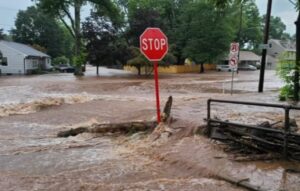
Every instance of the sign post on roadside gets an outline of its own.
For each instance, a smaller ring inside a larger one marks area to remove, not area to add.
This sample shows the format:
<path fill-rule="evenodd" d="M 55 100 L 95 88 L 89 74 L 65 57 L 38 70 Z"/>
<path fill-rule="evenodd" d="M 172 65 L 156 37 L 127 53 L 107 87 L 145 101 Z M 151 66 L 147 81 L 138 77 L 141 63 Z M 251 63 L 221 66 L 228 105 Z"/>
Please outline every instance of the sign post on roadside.
<path fill-rule="evenodd" d="M 161 61 L 168 51 L 168 39 L 164 33 L 158 28 L 147 28 L 140 37 L 140 50 L 143 55 L 150 61 L 153 62 L 154 66 L 155 89 L 156 100 L 157 116 L 157 121 L 159 124 L 161 120 L 160 113 L 160 101 L 159 92 L 158 71 L 158 62 Z"/>
<path fill-rule="evenodd" d="M 229 61 L 229 65 L 231 69 L 232 73 L 231 90 L 231 96 L 233 93 L 233 87 L 234 73 L 235 69 L 236 71 L 238 70 L 239 54 L 239 43 L 234 43 L 236 42 L 232 43 L 231 42 L 230 48 Z"/>

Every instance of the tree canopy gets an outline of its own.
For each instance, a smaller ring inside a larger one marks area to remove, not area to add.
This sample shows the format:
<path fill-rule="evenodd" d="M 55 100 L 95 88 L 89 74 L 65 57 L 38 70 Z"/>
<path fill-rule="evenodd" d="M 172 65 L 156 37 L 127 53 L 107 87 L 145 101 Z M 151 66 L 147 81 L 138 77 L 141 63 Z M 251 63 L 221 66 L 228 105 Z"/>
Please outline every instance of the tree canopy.
<path fill-rule="evenodd" d="M 109 66 L 112 65 L 122 65 L 122 61 L 124 63 L 128 53 L 127 47 L 124 43 L 121 38 L 122 38 L 118 33 L 120 29 L 117 25 L 113 24 L 110 18 L 106 16 L 100 16 L 96 13 L 92 12 L 90 18 L 89 16 L 83 24 L 83 37 L 85 40 L 87 51 L 88 52 L 87 57 L 90 63 L 91 64 L 97 66 L 97 75 L 98 73 L 98 67 L 101 65 Z"/>
<path fill-rule="evenodd" d="M 186 5 L 184 9 L 184 13 L 180 17 L 181 22 L 178 27 L 178 31 L 179 39 L 183 39 L 182 55 L 191 59 L 198 63 L 212 62 L 218 58 L 218 57 L 223 56 L 223 53 L 228 51 L 229 44 L 234 39 L 233 32 L 233 28 L 229 24 L 227 18 L 223 16 L 223 13 L 219 12 L 215 9 L 213 5 L 206 3 L 200 2 L 192 2 Z"/>
<path fill-rule="evenodd" d="M 108 0 L 38 0 L 38 6 L 42 9 L 48 14 L 61 20 L 61 21 L 65 26 L 74 39 L 75 41 L 75 56 L 74 61 L 77 67 L 75 73 L 77 75 L 82 75 L 81 67 L 84 63 L 84 58 L 83 60 L 84 55 L 82 51 L 83 47 L 82 46 L 82 41 L 81 18 L 81 11 L 82 7 L 88 3 L 90 3 L 98 14 L 103 15 L 108 15 L 113 18 L 114 18 L 114 22 L 120 22 L 119 11 L 117 7 L 112 0 Z M 71 10 L 73 9 L 73 15 Z"/>
<path fill-rule="evenodd" d="M 64 55 L 71 56 L 67 53 L 69 49 L 72 49 L 71 45 L 69 42 L 68 34 L 65 34 L 63 30 L 64 27 L 57 21 L 55 19 L 44 13 L 38 8 L 33 6 L 27 8 L 27 10 L 18 12 L 17 17 L 15 23 L 15 28 L 11 32 L 14 41 L 30 45 L 35 46 L 43 47 L 46 52 L 54 58 L 60 56 Z"/>
<path fill-rule="evenodd" d="M 16 27 L 13 32 L 14 40 L 28 44 L 36 44 L 55 57 L 65 56 L 70 58 L 74 55 L 72 63 L 76 64 L 78 69 L 85 63 L 85 58 L 96 66 L 105 65 L 120 65 L 128 63 L 134 63 L 138 60 L 144 63 L 143 55 L 131 53 L 139 47 L 139 37 L 147 27 L 160 27 L 168 37 L 170 48 L 167 61 L 162 63 L 170 63 L 183 64 L 186 58 L 192 59 L 195 63 L 200 64 L 207 62 L 214 62 L 228 54 L 229 44 L 234 41 L 238 41 L 243 49 L 258 52 L 258 47 L 262 40 L 263 26 L 255 0 L 36 0 L 38 7 L 32 7 L 25 11 L 20 11 L 16 23 Z M 293 38 L 284 32 L 285 26 L 279 18 L 273 17 L 271 21 L 271 38 L 288 39 Z M 91 13 L 86 20 L 82 20 L 81 11 L 85 5 L 91 5 Z"/>
<path fill-rule="evenodd" d="M 270 18 L 270 26 L 269 37 L 275 39 L 283 39 L 288 34 L 283 32 L 286 30 L 286 26 L 282 21 L 280 17 L 276 17 L 272 16 Z M 262 18 L 262 24 L 266 23 L 265 22 L 265 14 Z"/>
<path fill-rule="evenodd" d="M 3 29 L 0 29 L 0 40 L 4 40 L 5 36 L 4 31 L 3 33 Z"/>

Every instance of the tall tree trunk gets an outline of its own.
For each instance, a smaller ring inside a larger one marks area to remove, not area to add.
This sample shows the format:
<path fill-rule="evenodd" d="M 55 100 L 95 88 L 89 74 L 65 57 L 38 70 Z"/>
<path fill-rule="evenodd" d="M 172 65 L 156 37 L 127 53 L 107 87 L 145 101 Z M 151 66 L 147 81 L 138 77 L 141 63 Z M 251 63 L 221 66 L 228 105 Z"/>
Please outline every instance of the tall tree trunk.
<path fill-rule="evenodd" d="M 75 62 L 79 62 L 78 58 L 81 56 L 81 34 L 80 17 L 80 12 L 82 4 L 81 4 L 80 0 L 75 0 L 74 10 L 75 20 L 75 55 L 77 59 L 76 59 L 77 61 Z M 83 75 L 82 68 L 82 63 L 76 63 L 76 68 L 75 75 Z"/>
<path fill-rule="evenodd" d="M 137 66 L 138 74 L 139 77 L 141 74 L 141 65 L 139 63 Z"/>
<path fill-rule="evenodd" d="M 300 12 L 299 10 L 298 17 L 298 18 L 296 22 L 295 21 L 296 27 L 296 62 L 295 66 L 294 81 L 294 97 L 295 101 L 299 101 L 299 78 L 300 60 Z"/>
<path fill-rule="evenodd" d="M 97 76 L 99 76 L 99 65 L 97 63 L 97 67 L 96 72 Z"/>
<path fill-rule="evenodd" d="M 204 73 L 205 69 L 204 68 L 204 63 L 201 63 L 200 66 L 200 73 Z"/>

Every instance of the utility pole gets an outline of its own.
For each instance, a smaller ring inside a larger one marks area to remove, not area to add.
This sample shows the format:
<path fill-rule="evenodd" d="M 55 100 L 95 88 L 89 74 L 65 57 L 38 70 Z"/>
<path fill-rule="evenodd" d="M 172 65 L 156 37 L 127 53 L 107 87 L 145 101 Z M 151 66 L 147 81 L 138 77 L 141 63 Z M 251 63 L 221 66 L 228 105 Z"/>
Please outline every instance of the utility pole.
<path fill-rule="evenodd" d="M 294 97 L 295 101 L 299 101 L 299 79 L 300 61 L 300 11 L 299 9 L 298 18 L 296 22 L 295 21 L 296 27 L 296 61 L 295 65 L 294 82 Z"/>
<path fill-rule="evenodd" d="M 259 83 L 258 92 L 263 92 L 264 79 L 265 69 L 266 61 L 267 49 L 263 49 L 262 54 L 261 63 L 260 74 Z M 270 20 L 272 4 L 272 0 L 268 0 L 267 10 L 265 26 L 264 31 L 264 44 L 268 44 L 269 32 L 270 24 Z"/>
<path fill-rule="evenodd" d="M 240 21 L 239 26 L 238 39 L 237 41 L 241 47 L 242 42 L 241 44 L 241 34 L 242 30 L 243 18 L 243 6 L 244 0 L 242 0 L 240 4 Z M 237 76 L 239 72 L 238 68 L 240 61 L 240 51 L 239 49 L 238 56 L 238 61 L 236 70 Z"/>

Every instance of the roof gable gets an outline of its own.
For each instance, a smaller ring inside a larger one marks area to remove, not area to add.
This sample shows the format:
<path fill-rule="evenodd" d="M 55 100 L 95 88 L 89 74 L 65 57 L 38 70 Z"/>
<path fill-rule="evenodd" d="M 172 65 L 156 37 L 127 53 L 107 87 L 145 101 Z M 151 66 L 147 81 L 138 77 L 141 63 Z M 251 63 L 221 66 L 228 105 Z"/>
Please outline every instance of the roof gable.
<path fill-rule="evenodd" d="M 2 44 L 8 47 L 24 54 L 27 56 L 42 57 L 50 57 L 50 56 L 29 46 L 24 44 L 13 42 L 11 42 L 2 40 L 1 39 L 0 44 Z"/>
<path fill-rule="evenodd" d="M 295 51 L 296 49 L 296 43 L 290 40 L 282 40 L 274 39 L 270 39 L 268 43 L 274 43 L 276 44 L 285 51 Z"/>

